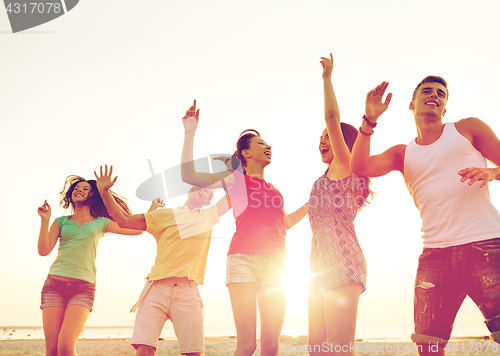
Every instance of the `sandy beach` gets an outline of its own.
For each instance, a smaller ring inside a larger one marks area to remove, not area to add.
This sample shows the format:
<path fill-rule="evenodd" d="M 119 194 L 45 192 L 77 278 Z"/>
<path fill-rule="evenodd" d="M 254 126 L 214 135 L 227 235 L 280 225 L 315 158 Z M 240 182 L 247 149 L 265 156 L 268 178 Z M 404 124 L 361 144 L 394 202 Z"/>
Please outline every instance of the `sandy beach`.
<path fill-rule="evenodd" d="M 80 339 L 77 344 L 77 351 L 79 356 L 106 356 L 135 355 L 134 349 L 130 345 L 130 339 Z M 390 355 L 407 356 L 416 356 L 417 352 L 414 345 L 408 342 L 365 342 L 361 340 L 357 340 L 353 350 L 360 356 L 369 355 L 386 356 Z M 446 354 L 457 356 L 477 356 L 500 355 L 498 344 L 494 347 L 488 340 L 480 339 L 458 339 L 450 341 L 450 349 Z M 0 342 L 0 355 L 5 356 L 44 355 L 44 340 L 7 340 Z M 225 337 L 218 338 L 206 338 L 205 345 L 205 356 L 231 356 L 235 350 L 236 344 L 235 338 Z M 306 348 L 307 336 L 300 336 L 295 338 L 288 336 L 281 336 L 279 356 L 308 355 Z M 161 356 L 179 355 L 176 340 L 161 340 L 156 355 Z M 253 355 L 260 355 L 260 346 Z"/>

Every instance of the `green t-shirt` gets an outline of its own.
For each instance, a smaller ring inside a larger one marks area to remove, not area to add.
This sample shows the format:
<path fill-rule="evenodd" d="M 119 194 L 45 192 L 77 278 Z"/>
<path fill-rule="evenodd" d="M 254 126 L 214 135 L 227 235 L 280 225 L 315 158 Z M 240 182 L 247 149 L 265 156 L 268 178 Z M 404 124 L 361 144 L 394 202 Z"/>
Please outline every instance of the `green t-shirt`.
<path fill-rule="evenodd" d="M 104 235 L 104 231 L 110 219 L 99 217 L 92 221 L 81 226 L 75 221 L 68 220 L 69 216 L 63 216 L 55 219 L 58 221 L 60 230 L 58 254 L 49 271 L 49 274 L 61 276 L 83 280 L 96 285 L 96 250 L 99 239 Z"/>

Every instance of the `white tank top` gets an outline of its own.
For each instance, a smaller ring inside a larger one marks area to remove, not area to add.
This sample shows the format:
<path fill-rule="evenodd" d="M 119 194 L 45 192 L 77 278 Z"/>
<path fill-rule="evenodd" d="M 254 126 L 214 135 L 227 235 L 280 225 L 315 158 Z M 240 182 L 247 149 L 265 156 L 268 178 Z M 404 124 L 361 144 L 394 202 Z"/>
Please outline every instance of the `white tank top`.
<path fill-rule="evenodd" d="M 404 178 L 408 189 L 414 200 L 416 206 L 421 212 L 424 247 L 433 248 L 440 248 L 500 237 L 500 214 L 492 204 L 489 195 L 488 185 L 482 188 L 478 182 L 471 186 L 466 182 L 460 182 L 461 176 L 457 173 L 462 169 L 472 167 L 487 167 L 486 161 L 480 152 L 475 149 L 471 143 L 456 130 L 454 123 L 446 123 L 441 137 L 435 142 L 426 146 L 418 145 L 414 139 L 406 148 L 404 163 Z"/>

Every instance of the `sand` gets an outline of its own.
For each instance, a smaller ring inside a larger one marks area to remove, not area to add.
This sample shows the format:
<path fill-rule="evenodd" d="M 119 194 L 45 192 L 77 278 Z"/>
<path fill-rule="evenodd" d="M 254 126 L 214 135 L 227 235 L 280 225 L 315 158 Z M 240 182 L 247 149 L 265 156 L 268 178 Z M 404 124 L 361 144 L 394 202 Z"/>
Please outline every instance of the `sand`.
<path fill-rule="evenodd" d="M 135 351 L 130 345 L 130 339 L 80 339 L 77 344 L 77 351 L 79 356 L 106 356 L 135 355 Z M 368 355 L 386 356 L 390 355 L 405 356 L 417 356 L 414 344 L 407 342 L 366 342 L 358 340 L 354 349 L 359 356 Z M 487 339 L 457 339 L 450 341 L 450 351 L 446 354 L 456 356 L 500 356 L 500 349 L 497 344 L 495 350 Z M 8 340 L 0 342 L 0 356 L 18 356 L 31 355 L 44 356 L 44 340 Z M 205 356 L 232 356 L 236 346 L 236 338 L 226 337 L 205 339 Z M 279 356 L 308 355 L 306 348 L 307 336 L 302 336 L 295 338 L 288 336 L 281 336 Z M 176 340 L 161 340 L 156 355 L 161 356 L 179 355 Z M 260 355 L 260 347 L 258 347 L 255 356 Z"/>

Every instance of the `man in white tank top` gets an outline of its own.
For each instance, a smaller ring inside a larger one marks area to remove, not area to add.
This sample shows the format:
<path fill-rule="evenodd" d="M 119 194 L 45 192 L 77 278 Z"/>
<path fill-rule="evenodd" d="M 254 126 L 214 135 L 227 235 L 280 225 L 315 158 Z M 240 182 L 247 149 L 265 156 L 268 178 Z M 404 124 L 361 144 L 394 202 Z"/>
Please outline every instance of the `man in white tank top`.
<path fill-rule="evenodd" d="M 442 123 L 449 94 L 446 81 L 442 77 L 428 76 L 416 87 L 409 108 L 414 114 L 418 137 L 407 145 L 395 145 L 379 155 L 370 156 L 370 139 L 378 118 L 388 107 L 392 94 L 381 101 L 389 83 L 384 82 L 368 93 L 366 101 L 366 112 L 351 157 L 352 172 L 362 176 L 377 177 L 396 170 L 402 173 L 409 191 L 421 213 L 424 248 L 420 257 L 415 284 L 414 307 L 415 332 L 411 339 L 418 344 L 419 355 L 444 355 L 444 349 L 449 339 L 456 314 L 467 294 L 477 304 L 485 318 L 492 340 L 500 342 L 500 215 L 490 201 L 487 182 L 500 179 L 500 141 L 488 125 L 473 116 L 454 123 Z M 488 169 L 486 159 L 497 166 Z"/>

